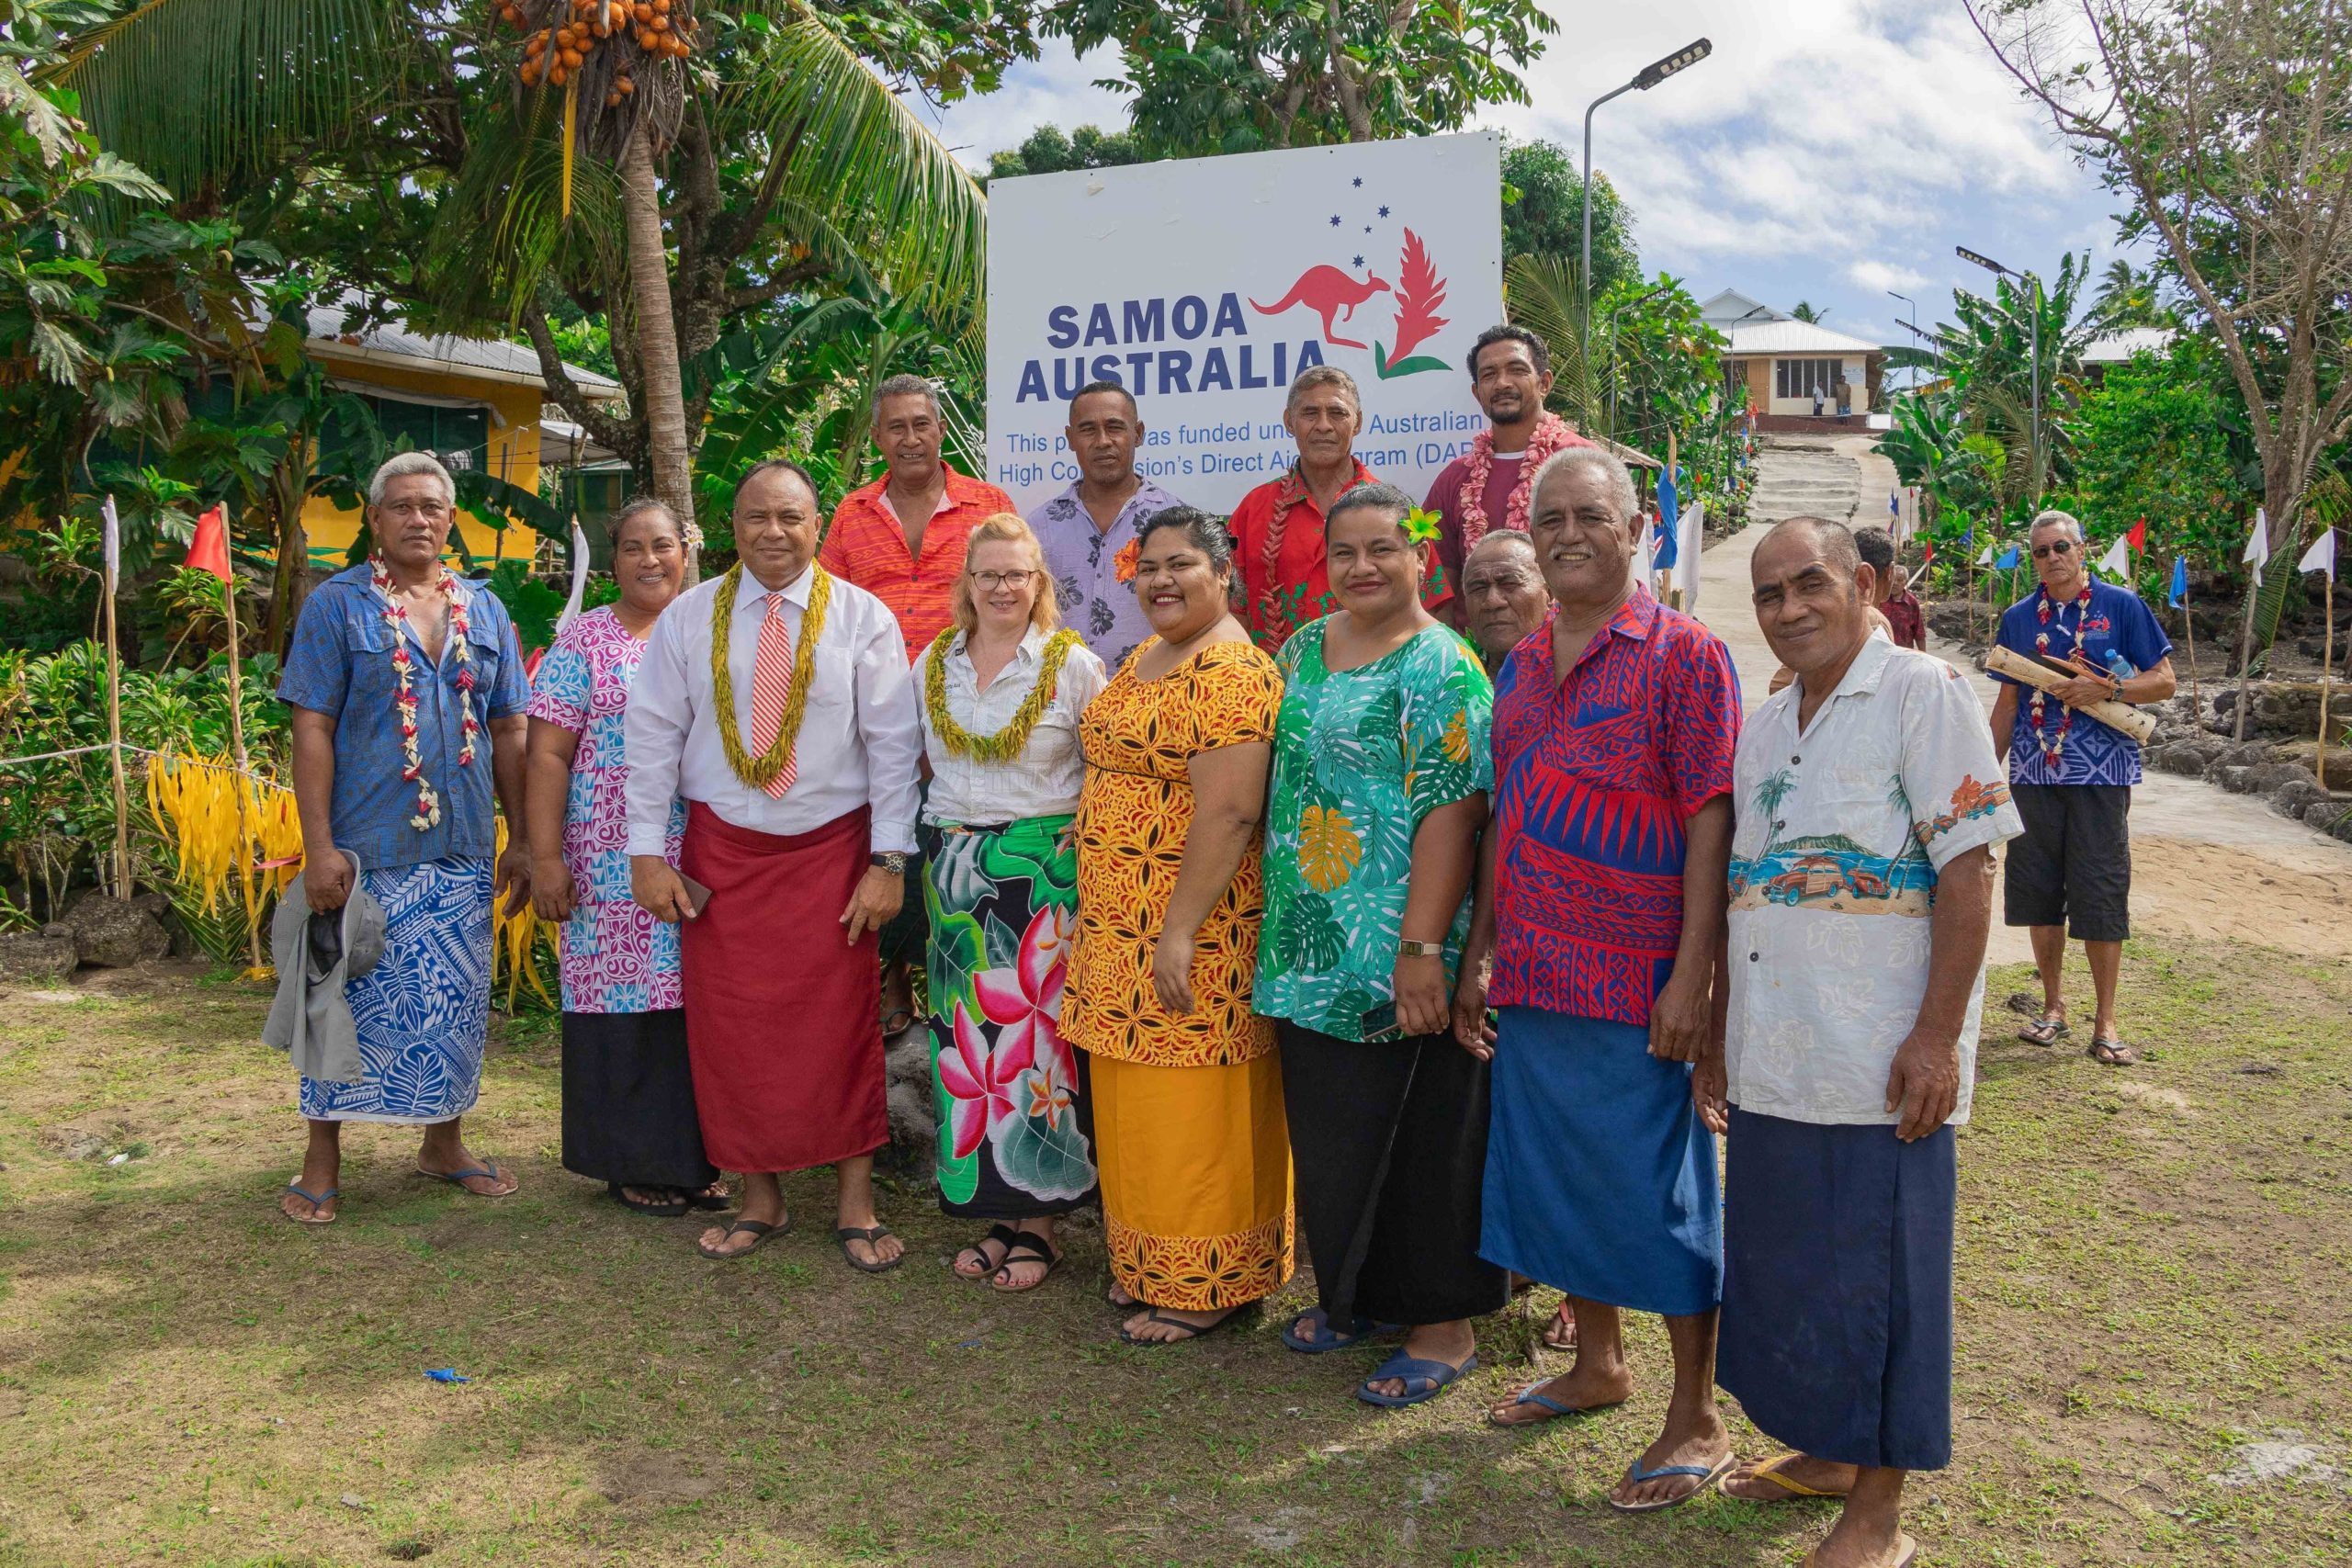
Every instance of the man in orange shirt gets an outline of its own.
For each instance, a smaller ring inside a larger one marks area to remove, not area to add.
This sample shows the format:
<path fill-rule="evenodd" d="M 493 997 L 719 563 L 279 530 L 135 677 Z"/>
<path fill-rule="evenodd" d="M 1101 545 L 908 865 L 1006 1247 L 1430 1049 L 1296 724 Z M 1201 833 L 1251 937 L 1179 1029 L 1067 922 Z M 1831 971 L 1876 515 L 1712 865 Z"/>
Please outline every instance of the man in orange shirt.
<path fill-rule="evenodd" d="M 1010 498 L 998 488 L 954 470 L 941 457 L 944 429 L 935 389 L 922 378 L 902 373 L 881 381 L 873 397 L 872 434 L 888 465 L 885 477 L 847 494 L 835 512 L 817 558 L 825 570 L 878 597 L 898 619 L 911 663 L 953 623 L 953 589 L 963 570 L 969 534 L 981 520 L 1015 510 Z M 928 936 L 920 857 L 908 857 L 902 911 L 881 931 L 883 1032 L 893 1037 L 914 1021 L 910 965 L 922 960 Z"/>
<path fill-rule="evenodd" d="M 1227 525 L 1234 536 L 1240 617 L 1259 645 L 1272 653 L 1300 626 L 1321 617 L 1338 606 L 1329 583 L 1324 557 L 1324 515 L 1339 496 L 1357 484 L 1376 482 L 1376 477 L 1353 456 L 1352 444 L 1363 424 L 1360 395 L 1352 377 L 1336 366 L 1317 365 L 1303 372 L 1289 387 L 1283 423 L 1297 446 L 1298 457 L 1284 474 L 1250 491 L 1236 508 Z M 1453 596 L 1442 569 L 1434 566 L 1422 583 L 1422 602 L 1432 609 Z"/>

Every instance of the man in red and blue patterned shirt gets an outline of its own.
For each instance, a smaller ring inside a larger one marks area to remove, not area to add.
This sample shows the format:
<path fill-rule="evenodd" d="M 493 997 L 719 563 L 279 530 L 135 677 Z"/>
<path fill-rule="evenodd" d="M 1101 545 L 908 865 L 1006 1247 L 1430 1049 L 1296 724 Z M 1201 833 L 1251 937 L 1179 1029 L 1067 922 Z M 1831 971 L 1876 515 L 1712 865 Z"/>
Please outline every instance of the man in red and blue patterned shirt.
<path fill-rule="evenodd" d="M 1476 964 L 1465 956 L 1455 1021 L 1465 1047 L 1485 1054 L 1479 1021 L 1487 1000 L 1498 1008 L 1480 1253 L 1490 1261 L 1561 1289 L 1573 1302 L 1577 1357 L 1569 1372 L 1526 1389 L 1490 1413 L 1499 1425 L 1521 1425 L 1625 1401 L 1634 1386 L 1621 1348 L 1622 1309 L 1665 1315 L 1677 1371 L 1664 1429 L 1608 1495 L 1612 1507 L 1643 1512 L 1695 1495 L 1731 1465 L 1731 1444 L 1712 1392 L 1721 1278 L 1721 1222 L 1715 1145 L 1691 1102 L 1690 1068 L 1713 1038 L 1712 995 L 1725 930 L 1733 764 L 1740 718 L 1738 686 L 1727 648 L 1695 619 L 1661 606 L 1636 576 L 1641 525 L 1633 479 L 1605 449 L 1581 446 L 1556 454 L 1538 472 L 1530 533 L 1557 611 L 1510 655 L 1497 674 L 1494 727 L 1496 804 L 1474 944 L 1493 937 L 1491 991 L 1477 995 Z"/>

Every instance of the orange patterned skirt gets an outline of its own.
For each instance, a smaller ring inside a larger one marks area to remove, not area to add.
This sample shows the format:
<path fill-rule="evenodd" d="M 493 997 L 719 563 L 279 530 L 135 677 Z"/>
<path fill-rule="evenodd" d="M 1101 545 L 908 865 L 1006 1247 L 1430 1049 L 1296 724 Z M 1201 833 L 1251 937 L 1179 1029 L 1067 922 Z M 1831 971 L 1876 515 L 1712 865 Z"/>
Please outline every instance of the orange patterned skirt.
<path fill-rule="evenodd" d="M 1208 1311 L 1236 1306 L 1271 1295 L 1291 1278 L 1294 1268 L 1291 1164 L 1279 1056 L 1268 1055 L 1231 1066 L 1159 1067 L 1098 1055 L 1091 1059 L 1091 1087 L 1107 1247 L 1114 1278 L 1125 1292 L 1148 1304 L 1178 1310 Z"/>

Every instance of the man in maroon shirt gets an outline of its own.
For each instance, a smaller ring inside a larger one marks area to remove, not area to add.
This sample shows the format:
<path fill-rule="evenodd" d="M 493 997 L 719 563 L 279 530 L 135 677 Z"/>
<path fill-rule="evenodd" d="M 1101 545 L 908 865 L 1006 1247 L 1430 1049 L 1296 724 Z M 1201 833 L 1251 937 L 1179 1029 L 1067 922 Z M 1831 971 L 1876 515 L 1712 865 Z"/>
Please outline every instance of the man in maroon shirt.
<path fill-rule="evenodd" d="M 1508 526 L 1525 533 L 1534 472 L 1544 459 L 1564 447 L 1590 445 L 1562 419 L 1545 411 L 1544 400 L 1554 383 L 1547 347 L 1532 331 L 1514 325 L 1496 325 L 1480 333 L 1467 360 L 1476 399 L 1491 424 L 1475 439 L 1471 451 L 1446 467 L 1431 488 L 1424 505 L 1440 518 L 1437 553 L 1449 582 L 1459 582 L 1467 551 L 1488 531 Z M 1437 613 L 1459 628 L 1462 604 L 1459 597 Z"/>

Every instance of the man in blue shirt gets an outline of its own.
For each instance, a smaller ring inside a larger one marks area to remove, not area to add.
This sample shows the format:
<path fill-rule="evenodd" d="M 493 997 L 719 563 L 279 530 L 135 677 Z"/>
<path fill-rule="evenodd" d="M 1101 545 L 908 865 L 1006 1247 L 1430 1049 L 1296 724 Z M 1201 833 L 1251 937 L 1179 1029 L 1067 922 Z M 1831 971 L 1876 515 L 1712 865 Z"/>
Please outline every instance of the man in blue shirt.
<path fill-rule="evenodd" d="M 488 1198 L 514 1191 L 514 1178 L 466 1151 L 458 1120 L 476 1101 L 487 1034 L 493 897 L 513 887 L 527 897 L 528 850 L 521 829 L 528 693 L 514 624 L 483 582 L 460 580 L 441 559 L 456 512 L 452 479 L 430 454 L 404 453 L 387 461 L 371 479 L 367 519 L 376 548 L 368 560 L 322 583 L 300 609 L 277 694 L 292 707 L 294 786 L 304 841 L 303 889 L 313 912 L 340 909 L 356 881 L 386 911 L 385 950 L 376 965 L 346 985 L 363 1070 L 358 1081 L 300 1080 L 300 1108 L 311 1129 L 302 1174 L 280 1197 L 281 1211 L 297 1224 L 329 1224 L 335 1218 L 342 1122 L 357 1121 L 422 1126 L 418 1172 Z M 497 863 L 494 796 L 514 829 Z"/>
<path fill-rule="evenodd" d="M 2130 851 L 2127 821 L 2132 790 L 2142 779 L 2140 749 L 2131 739 L 2079 710 L 2103 700 L 2142 704 L 2169 699 L 2176 688 L 2168 639 L 2145 604 L 2126 587 L 2096 581 L 2089 576 L 2082 526 L 2073 515 L 2054 509 L 2036 515 L 2028 537 L 2040 583 L 2033 594 L 2004 613 L 1997 641 L 2018 654 L 2066 663 L 2075 673 L 2048 694 L 2005 678 L 1990 721 L 1996 750 L 2007 755 L 2011 791 L 2026 829 L 2008 851 L 2004 921 L 2029 928 L 2044 996 L 2041 1017 L 2018 1033 L 2029 1043 L 2050 1047 L 2070 1032 L 2061 976 L 2066 938 L 2083 941 L 2094 981 L 2097 1010 L 2088 1054 L 2107 1066 L 2129 1066 L 2139 1058 L 2119 1033 L 2114 1011 L 2121 942 L 2129 934 Z"/>

